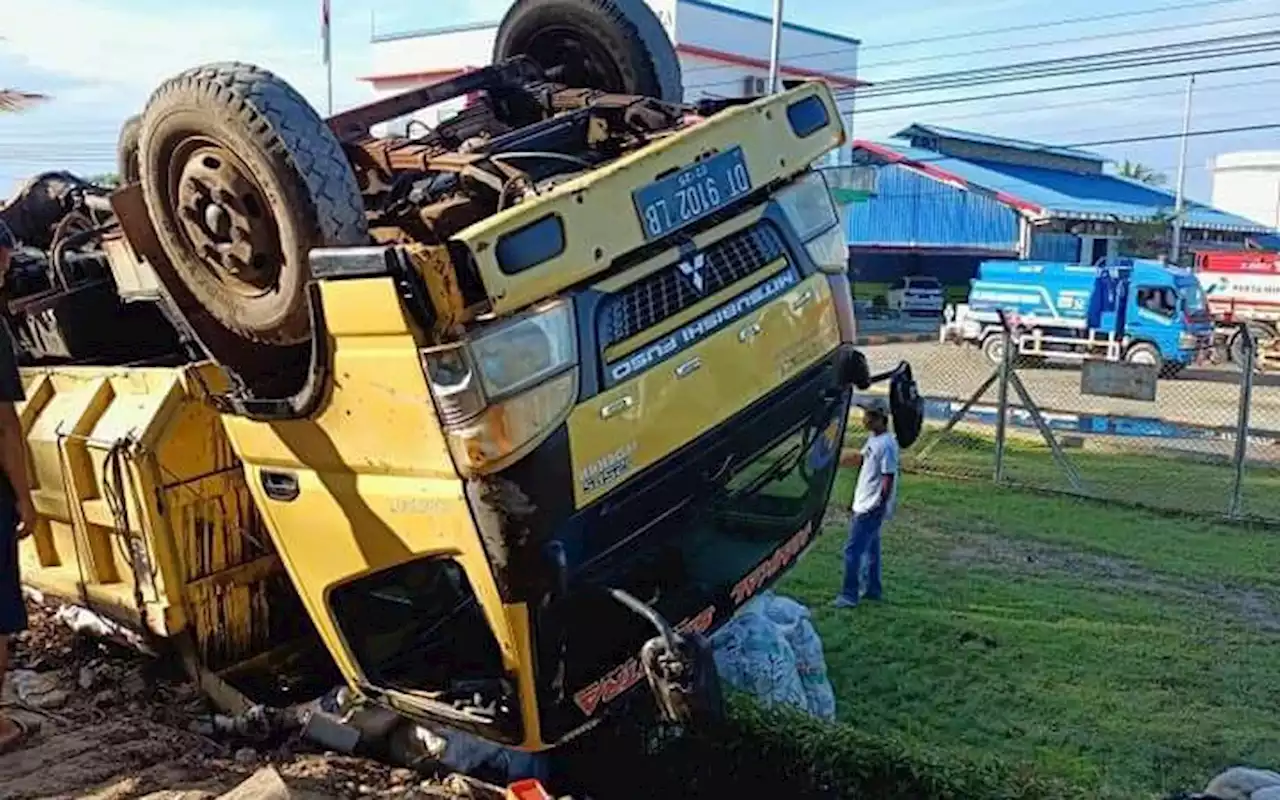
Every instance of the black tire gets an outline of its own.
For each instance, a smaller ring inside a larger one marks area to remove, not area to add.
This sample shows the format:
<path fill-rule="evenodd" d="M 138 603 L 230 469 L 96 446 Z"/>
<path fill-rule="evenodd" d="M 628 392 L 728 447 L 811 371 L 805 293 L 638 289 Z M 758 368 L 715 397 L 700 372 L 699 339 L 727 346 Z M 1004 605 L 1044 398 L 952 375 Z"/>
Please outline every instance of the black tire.
<path fill-rule="evenodd" d="M 500 61 L 519 55 L 526 55 L 547 70 L 562 68 L 563 74 L 553 79 L 580 88 L 593 88 L 616 93 L 648 96 L 674 103 L 683 101 L 682 73 L 675 48 L 658 18 L 643 0 L 516 0 L 500 24 L 494 48 L 494 61 Z"/>
<path fill-rule="evenodd" d="M 1229 357 L 1233 364 L 1243 369 L 1245 359 L 1243 333 L 1238 330 L 1232 336 L 1229 343 Z M 1254 339 L 1256 349 L 1261 350 L 1268 341 L 1275 337 L 1275 332 L 1255 325 L 1249 327 Z"/>
<path fill-rule="evenodd" d="M 288 345 L 305 341 L 310 334 L 305 288 L 309 277 L 308 253 L 315 247 L 360 245 L 368 243 L 368 226 L 356 177 L 340 145 L 323 120 L 299 93 L 278 76 L 252 65 L 232 62 L 198 66 L 167 81 L 152 95 L 143 114 L 139 159 L 144 196 L 161 244 L 189 291 L 220 323 L 242 337 L 267 344 Z M 178 207 L 185 186 L 200 185 L 209 175 L 207 197 L 218 197 L 216 221 L 204 222 L 210 214 L 182 214 Z M 236 249 L 232 265 L 226 253 L 245 245 L 227 232 L 238 223 L 245 223 L 238 233 L 251 233 L 248 260 Z M 220 231 L 213 247 L 200 226 Z M 229 186 L 244 195 L 218 192 Z"/>
<path fill-rule="evenodd" d="M 1154 366 L 1158 374 L 1162 373 L 1165 368 L 1164 361 L 1158 349 L 1152 344 L 1145 342 L 1139 342 L 1132 345 L 1125 353 L 1125 361 L 1129 363 L 1144 364 L 1149 364 Z"/>
<path fill-rule="evenodd" d="M 1001 334 L 997 333 L 993 333 L 988 335 L 983 341 L 981 346 L 982 352 L 989 362 L 995 365 L 1000 365 L 1003 360 L 1003 338 Z"/>
<path fill-rule="evenodd" d="M 121 185 L 127 185 L 139 182 L 140 178 L 139 163 L 139 145 L 142 120 L 141 115 L 134 115 L 125 120 L 120 132 L 117 145 L 117 170 Z"/>

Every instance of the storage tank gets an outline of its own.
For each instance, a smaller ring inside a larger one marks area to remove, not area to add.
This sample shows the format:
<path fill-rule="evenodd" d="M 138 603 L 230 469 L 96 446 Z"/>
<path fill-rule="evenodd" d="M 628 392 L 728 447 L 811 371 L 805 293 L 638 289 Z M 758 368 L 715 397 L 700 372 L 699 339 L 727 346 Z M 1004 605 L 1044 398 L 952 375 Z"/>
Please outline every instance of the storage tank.
<path fill-rule="evenodd" d="M 1211 162 L 1212 184 L 1212 206 L 1238 215 L 1267 226 L 1280 227 L 1280 150 L 1265 151 L 1243 151 L 1216 156 Z"/>

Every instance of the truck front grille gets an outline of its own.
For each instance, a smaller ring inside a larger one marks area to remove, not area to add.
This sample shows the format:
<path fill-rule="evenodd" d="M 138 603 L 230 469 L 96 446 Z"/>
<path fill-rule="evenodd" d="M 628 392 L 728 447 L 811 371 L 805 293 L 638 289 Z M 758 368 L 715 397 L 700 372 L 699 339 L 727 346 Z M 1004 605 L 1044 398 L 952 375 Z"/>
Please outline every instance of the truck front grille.
<path fill-rule="evenodd" d="M 599 320 L 599 342 L 601 348 L 623 341 L 652 327 L 758 271 L 785 255 L 784 243 L 772 223 L 762 222 L 715 243 L 700 253 L 689 256 L 634 283 L 602 302 Z"/>

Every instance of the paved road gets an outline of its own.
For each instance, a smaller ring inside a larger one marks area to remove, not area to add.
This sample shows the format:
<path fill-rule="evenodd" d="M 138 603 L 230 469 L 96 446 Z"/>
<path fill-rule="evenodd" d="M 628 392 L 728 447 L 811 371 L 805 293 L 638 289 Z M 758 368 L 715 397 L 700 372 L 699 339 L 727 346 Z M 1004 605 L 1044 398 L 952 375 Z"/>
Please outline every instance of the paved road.
<path fill-rule="evenodd" d="M 1175 379 L 1161 379 L 1157 387 L 1157 400 L 1153 403 L 1080 394 L 1080 367 L 1069 365 L 1049 365 L 1019 369 L 1019 375 L 1033 398 L 1042 408 L 1062 411 L 1161 418 L 1170 421 L 1205 426 L 1233 426 L 1237 424 L 1241 373 L 1230 366 L 1186 370 Z M 902 360 L 909 360 L 924 395 L 967 399 L 995 369 L 976 349 L 937 343 L 872 345 L 864 349 L 873 370 L 885 370 Z M 1280 431 L 1280 374 L 1257 376 L 1251 406 L 1251 428 Z M 984 402 L 995 403 L 998 395 L 994 386 L 984 395 Z"/>

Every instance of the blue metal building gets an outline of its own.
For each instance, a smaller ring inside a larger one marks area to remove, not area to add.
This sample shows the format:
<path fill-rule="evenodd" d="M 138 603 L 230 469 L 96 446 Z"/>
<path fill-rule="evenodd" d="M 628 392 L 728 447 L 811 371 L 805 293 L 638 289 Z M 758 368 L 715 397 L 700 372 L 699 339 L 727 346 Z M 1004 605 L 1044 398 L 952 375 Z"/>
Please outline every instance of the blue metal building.
<path fill-rule="evenodd" d="M 854 141 L 853 164 L 874 168 L 874 185 L 866 199 L 848 209 L 848 238 L 855 277 L 862 281 L 885 281 L 907 274 L 931 274 L 947 283 L 966 283 L 981 259 L 995 257 L 1027 258 L 1095 263 L 1102 257 L 1124 255 L 1124 224 L 1147 222 L 1174 211 L 1175 197 L 1170 191 L 1104 172 L 1105 157 L 1084 151 L 918 124 L 896 134 L 897 142 Z M 1191 201 L 1186 202 L 1182 234 L 1185 250 L 1245 248 L 1260 236 L 1277 233 L 1252 221 Z"/>

